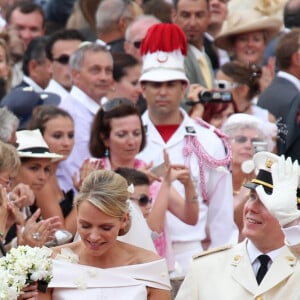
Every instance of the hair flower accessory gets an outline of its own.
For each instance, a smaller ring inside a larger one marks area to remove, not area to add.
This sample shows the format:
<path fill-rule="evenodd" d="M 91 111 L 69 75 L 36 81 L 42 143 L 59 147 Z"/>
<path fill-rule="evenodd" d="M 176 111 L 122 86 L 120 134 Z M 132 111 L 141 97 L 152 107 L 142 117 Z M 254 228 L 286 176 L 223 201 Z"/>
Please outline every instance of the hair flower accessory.
<path fill-rule="evenodd" d="M 52 259 L 50 258 L 52 250 L 46 247 L 39 248 L 39 247 L 32 248 L 28 246 L 19 246 L 18 248 L 14 248 L 10 250 L 5 257 L 0 258 L 0 300 L 17 300 L 18 296 L 22 294 L 22 289 L 26 286 L 34 282 L 38 282 L 38 289 L 43 292 L 45 292 L 49 283 L 52 278 Z"/>
<path fill-rule="evenodd" d="M 134 193 L 134 186 L 132 183 L 128 186 L 127 191 L 132 194 Z"/>

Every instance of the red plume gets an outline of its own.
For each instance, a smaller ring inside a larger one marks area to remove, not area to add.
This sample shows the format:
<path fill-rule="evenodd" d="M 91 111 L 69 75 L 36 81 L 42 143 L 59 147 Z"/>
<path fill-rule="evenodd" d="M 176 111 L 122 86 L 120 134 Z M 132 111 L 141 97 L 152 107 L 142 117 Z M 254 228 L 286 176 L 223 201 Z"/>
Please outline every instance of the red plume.
<path fill-rule="evenodd" d="M 150 27 L 142 43 L 140 48 L 140 52 L 142 56 L 150 52 L 151 53 L 159 51 L 170 52 L 180 49 L 183 55 L 187 55 L 187 41 L 184 33 L 178 25 L 169 23 L 159 23 L 161 24 L 156 24 Z"/>

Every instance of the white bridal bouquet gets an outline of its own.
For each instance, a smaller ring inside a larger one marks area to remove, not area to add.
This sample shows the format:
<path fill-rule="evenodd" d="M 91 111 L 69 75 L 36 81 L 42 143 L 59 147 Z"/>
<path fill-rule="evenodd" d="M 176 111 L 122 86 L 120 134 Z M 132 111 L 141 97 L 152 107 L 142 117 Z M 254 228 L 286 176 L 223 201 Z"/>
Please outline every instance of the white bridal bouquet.
<path fill-rule="evenodd" d="M 5 257 L 0 258 L 0 300 L 16 300 L 18 296 L 22 293 L 22 289 L 27 285 L 34 282 L 38 282 L 38 289 L 45 292 L 49 282 L 51 281 L 52 275 L 52 259 L 50 258 L 52 250 L 46 247 L 41 248 L 37 247 L 33 248 L 28 246 L 20 246 L 17 248 L 12 248 Z"/>

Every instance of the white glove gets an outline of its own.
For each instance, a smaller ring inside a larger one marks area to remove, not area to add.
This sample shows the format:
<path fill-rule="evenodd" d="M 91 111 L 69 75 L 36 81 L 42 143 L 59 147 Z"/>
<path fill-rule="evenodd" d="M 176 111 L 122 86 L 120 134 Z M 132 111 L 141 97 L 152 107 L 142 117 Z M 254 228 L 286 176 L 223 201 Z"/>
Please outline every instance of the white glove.
<path fill-rule="evenodd" d="M 256 187 L 256 191 L 260 199 L 265 206 L 270 212 L 279 222 L 282 227 L 300 217 L 300 212 L 297 208 L 297 191 L 299 172 L 299 167 L 297 159 L 293 164 L 290 157 L 285 160 L 284 156 L 282 155 L 277 162 L 272 165 L 271 170 L 272 177 L 273 183 L 273 191 L 271 195 L 266 194 L 266 193 L 261 185 Z"/>

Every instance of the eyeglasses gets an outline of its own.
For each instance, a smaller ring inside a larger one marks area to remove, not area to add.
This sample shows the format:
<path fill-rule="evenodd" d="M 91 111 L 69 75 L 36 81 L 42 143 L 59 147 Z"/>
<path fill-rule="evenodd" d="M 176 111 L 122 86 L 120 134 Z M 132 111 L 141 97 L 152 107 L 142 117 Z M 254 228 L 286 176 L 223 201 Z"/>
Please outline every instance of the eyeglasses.
<path fill-rule="evenodd" d="M 216 89 L 225 90 L 230 90 L 237 87 L 238 85 L 239 87 L 239 83 L 231 82 L 224 80 L 215 80 L 214 83 L 214 85 Z"/>
<path fill-rule="evenodd" d="M 0 176 L 0 181 L 2 181 L 2 186 L 5 187 L 9 187 L 11 185 L 13 178 L 11 178 L 9 177 L 8 179 Z"/>
<path fill-rule="evenodd" d="M 63 54 L 57 58 L 53 58 L 53 61 L 55 61 L 63 65 L 67 65 L 69 62 L 70 56 L 65 54 Z"/>
<path fill-rule="evenodd" d="M 133 46 L 137 49 L 139 49 L 141 45 L 142 41 L 141 39 L 141 41 L 137 41 L 131 42 L 129 43 L 133 44 Z"/>
<path fill-rule="evenodd" d="M 239 144 L 243 144 L 247 142 L 248 141 L 250 141 L 252 143 L 258 142 L 262 142 L 262 140 L 258 138 L 251 138 L 241 135 L 237 135 L 239 136 L 232 137 L 232 140 L 237 143 Z"/>
<path fill-rule="evenodd" d="M 135 107 L 135 104 L 130 100 L 126 98 L 114 98 L 116 99 L 108 100 L 102 107 L 102 108 L 104 112 L 108 112 L 116 108 L 121 105 L 125 105 Z"/>
<path fill-rule="evenodd" d="M 139 206 L 142 206 L 143 207 L 148 205 L 148 203 L 151 204 L 152 202 L 152 198 L 150 198 L 146 195 L 142 195 L 138 198 L 135 198 L 131 197 L 130 200 L 137 201 Z"/>

